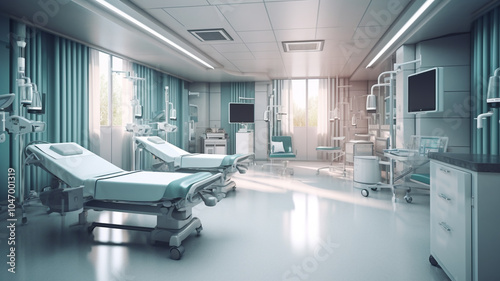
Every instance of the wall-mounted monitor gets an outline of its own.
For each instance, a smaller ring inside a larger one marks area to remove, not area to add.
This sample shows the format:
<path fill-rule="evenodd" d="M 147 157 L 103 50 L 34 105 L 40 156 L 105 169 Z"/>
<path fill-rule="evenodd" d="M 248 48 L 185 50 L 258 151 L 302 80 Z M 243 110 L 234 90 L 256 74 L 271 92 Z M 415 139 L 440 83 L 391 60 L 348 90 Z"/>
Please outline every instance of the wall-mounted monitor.
<path fill-rule="evenodd" d="M 442 111 L 443 101 L 442 103 L 443 95 L 443 81 L 442 68 L 437 67 L 409 75 L 407 80 L 408 106 L 408 113 L 416 114 L 421 113 L 438 112 Z"/>
<path fill-rule="evenodd" d="M 254 118 L 254 104 L 252 103 L 229 103 L 229 123 L 254 123 L 255 119 Z"/>

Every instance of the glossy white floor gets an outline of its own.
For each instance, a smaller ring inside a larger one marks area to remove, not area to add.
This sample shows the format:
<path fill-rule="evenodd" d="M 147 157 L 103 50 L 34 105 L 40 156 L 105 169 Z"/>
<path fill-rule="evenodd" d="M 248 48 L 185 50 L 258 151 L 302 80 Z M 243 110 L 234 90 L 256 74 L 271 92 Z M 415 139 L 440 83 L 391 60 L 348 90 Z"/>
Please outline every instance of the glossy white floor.
<path fill-rule="evenodd" d="M 340 173 L 324 171 L 316 176 L 316 168 L 326 163 L 292 162 L 295 172 L 294 176 L 285 176 L 272 172 L 269 167 L 252 166 L 247 174 L 234 176 L 238 188 L 213 208 L 201 204 L 194 208 L 194 215 L 201 219 L 204 229 L 198 238 L 194 233 L 183 242 L 186 252 L 180 261 L 169 259 L 168 246 L 149 244 L 147 233 L 97 228 L 91 237 L 82 227 L 71 227 L 77 220 L 77 213 L 71 213 L 63 217 L 57 214 L 46 215 L 44 208 L 36 204 L 27 208 L 29 222 L 25 225 L 18 224 L 15 231 L 16 251 L 16 274 L 9 273 L 6 255 L 8 256 L 5 206 L 2 212 L 2 227 L 0 235 L 0 252 L 3 260 L 0 264 L 0 280 L 86 280 L 118 281 L 155 280 L 325 280 L 449 280 L 442 270 L 429 264 L 429 194 L 418 190 L 413 195 L 413 203 L 409 204 L 402 199 L 404 194 L 398 194 L 399 200 L 394 204 L 390 189 L 371 192 L 369 198 L 362 197 L 359 189 L 353 189 L 350 174 L 344 179 Z M 109 221 L 154 226 L 155 218 L 150 216 L 90 211 L 89 220 Z"/>

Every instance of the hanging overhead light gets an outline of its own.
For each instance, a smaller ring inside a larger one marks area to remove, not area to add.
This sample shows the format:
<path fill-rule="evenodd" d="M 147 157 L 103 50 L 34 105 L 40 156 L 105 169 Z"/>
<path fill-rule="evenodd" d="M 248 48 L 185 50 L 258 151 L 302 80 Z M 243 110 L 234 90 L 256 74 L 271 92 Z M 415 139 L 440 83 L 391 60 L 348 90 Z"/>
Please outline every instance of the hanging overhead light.
<path fill-rule="evenodd" d="M 416 12 L 403 26 L 389 41 L 377 54 L 370 62 L 366 67 L 366 68 L 370 68 L 389 48 L 393 46 L 398 39 L 410 28 L 431 5 L 435 0 L 427 0 Z"/>

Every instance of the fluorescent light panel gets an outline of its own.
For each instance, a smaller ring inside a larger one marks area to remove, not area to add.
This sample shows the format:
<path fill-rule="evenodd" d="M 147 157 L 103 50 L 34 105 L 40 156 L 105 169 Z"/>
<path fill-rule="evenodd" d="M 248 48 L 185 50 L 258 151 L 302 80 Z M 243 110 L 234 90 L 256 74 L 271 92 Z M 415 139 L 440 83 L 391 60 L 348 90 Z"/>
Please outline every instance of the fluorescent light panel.
<path fill-rule="evenodd" d="M 370 62 L 366 67 L 367 68 L 371 67 L 392 45 L 396 42 L 421 15 L 428 9 L 435 0 L 427 0 L 417 11 L 393 37 L 379 52 Z"/>
<path fill-rule="evenodd" d="M 214 69 L 214 67 L 183 48 L 167 38 L 146 25 L 114 6 L 104 0 L 96 0 L 96 2 L 100 4 L 118 15 L 139 27 L 161 40 L 183 53 L 189 57 L 211 69 Z"/>

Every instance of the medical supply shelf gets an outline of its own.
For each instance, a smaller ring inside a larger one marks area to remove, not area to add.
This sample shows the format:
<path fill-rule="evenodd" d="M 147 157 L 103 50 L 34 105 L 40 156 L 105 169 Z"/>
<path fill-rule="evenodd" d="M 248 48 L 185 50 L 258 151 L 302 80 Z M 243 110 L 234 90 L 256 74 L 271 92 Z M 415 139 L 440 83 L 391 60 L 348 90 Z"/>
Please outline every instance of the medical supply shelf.
<path fill-rule="evenodd" d="M 431 215 L 430 236 L 430 262 L 434 265 L 440 265 L 451 280 L 500 280 L 500 272 L 497 267 L 500 259 L 500 221 L 497 216 L 500 212 L 500 156 L 445 153 L 430 153 L 431 165 L 431 184 L 430 211 Z"/>

